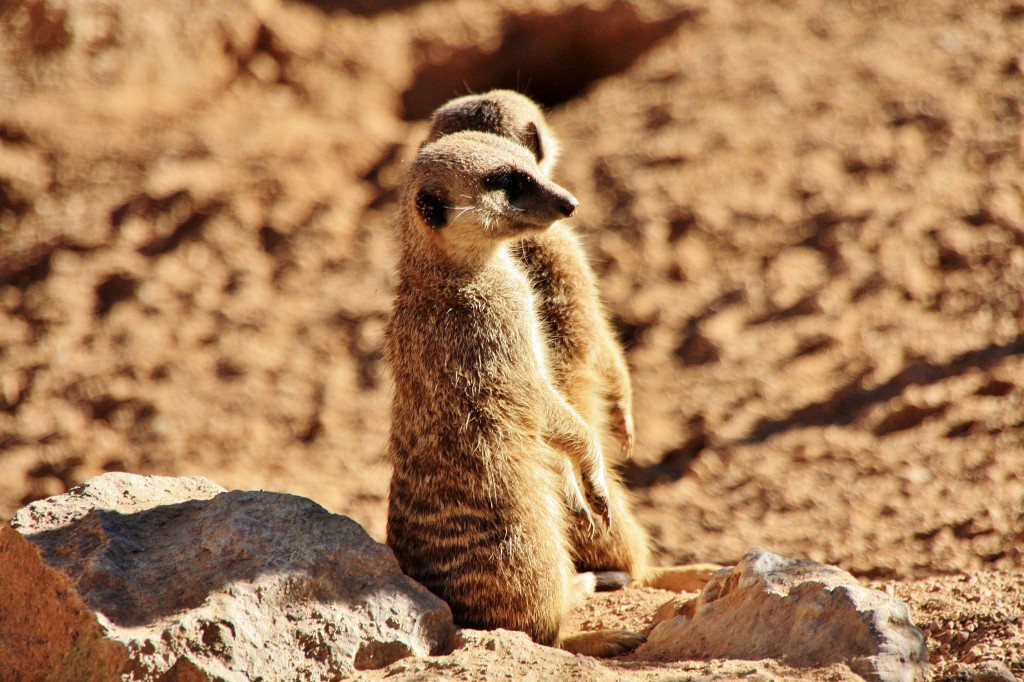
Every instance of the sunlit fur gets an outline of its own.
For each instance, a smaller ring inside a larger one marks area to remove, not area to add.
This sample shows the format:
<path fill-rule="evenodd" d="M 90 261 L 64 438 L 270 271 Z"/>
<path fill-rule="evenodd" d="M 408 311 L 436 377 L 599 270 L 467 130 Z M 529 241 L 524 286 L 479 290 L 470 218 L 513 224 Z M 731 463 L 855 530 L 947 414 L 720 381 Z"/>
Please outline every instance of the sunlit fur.
<path fill-rule="evenodd" d="M 462 132 L 421 147 L 402 188 L 398 232 L 401 248 L 398 288 L 386 332 L 386 355 L 394 383 L 389 454 L 394 467 L 389 498 L 387 539 L 404 571 L 447 601 L 459 625 L 484 629 L 505 628 L 524 631 L 539 643 L 557 644 L 561 620 L 580 588 L 567 535 L 568 518 L 564 493 L 566 461 L 601 463 L 600 445 L 593 432 L 553 387 L 545 365 L 545 344 L 527 277 L 509 251 L 509 241 L 545 229 L 576 206 L 574 198 L 543 175 L 532 157 L 522 146 L 486 133 Z M 531 190 L 514 203 L 501 191 L 486 188 L 482 179 L 505 167 L 529 174 Z M 419 204 L 445 206 L 443 226 L 429 226 L 418 211 L 417 197 L 427 197 Z M 615 653 L 632 647 L 604 637 L 590 652 Z"/>
<path fill-rule="evenodd" d="M 511 253 L 524 265 L 537 297 L 537 308 L 546 335 L 548 360 L 556 387 L 581 416 L 603 439 L 606 453 L 619 449 L 628 456 L 633 446 L 632 389 L 624 354 L 601 302 L 597 280 L 574 230 L 567 223 L 557 223 L 546 231 L 518 241 Z M 451 100 L 434 112 L 429 141 L 463 130 L 480 130 L 515 140 L 534 153 L 544 175 L 551 176 L 560 146 L 541 109 L 528 97 L 510 90 L 496 90 Z M 574 549 L 578 570 L 623 570 L 642 580 L 649 566 L 648 535 L 632 514 L 628 493 L 615 472 L 610 466 L 605 473 L 611 502 L 612 529 L 607 533 L 593 533 L 588 522 L 571 524 Z M 577 497 L 571 487 L 567 490 L 570 498 Z"/>

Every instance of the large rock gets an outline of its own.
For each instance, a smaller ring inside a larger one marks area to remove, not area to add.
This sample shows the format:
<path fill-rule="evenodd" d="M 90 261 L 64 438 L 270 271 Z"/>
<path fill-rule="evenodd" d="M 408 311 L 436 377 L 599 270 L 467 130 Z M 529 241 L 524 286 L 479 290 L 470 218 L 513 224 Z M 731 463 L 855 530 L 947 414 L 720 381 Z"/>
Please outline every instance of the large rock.
<path fill-rule="evenodd" d="M 109 638 L 124 645 L 133 679 L 156 679 L 168 673 L 171 679 L 280 680 L 339 678 L 357 670 L 385 666 L 404 656 L 445 653 L 450 647 L 455 630 L 448 605 L 402 574 L 389 548 L 374 542 L 354 520 L 331 514 L 308 499 L 278 493 L 226 491 L 204 479 L 147 477 L 116 473 L 97 477 L 63 495 L 40 501 L 20 510 L 11 524 L 38 548 L 45 563 L 68 577 L 86 606 L 94 612 Z M 10 610 L 1 622 L 26 624 L 14 637 L 43 646 L 50 636 L 32 619 L 36 599 L 0 598 Z M 1 591 L 8 592 L 7 575 L 25 561 L 6 549 L 16 543 L 5 543 L 0 558 L 5 577 Z"/>
<path fill-rule="evenodd" d="M 928 654 L 923 632 L 911 623 L 908 605 L 882 592 L 864 587 L 844 570 L 811 561 L 791 559 L 762 551 L 751 551 L 735 567 L 719 570 L 697 598 L 671 605 L 659 615 L 660 621 L 636 655 L 643 660 L 675 660 L 723 658 L 756 660 L 772 658 L 797 667 L 821 667 L 843 662 L 867 681 L 903 682 L 928 679 Z"/>

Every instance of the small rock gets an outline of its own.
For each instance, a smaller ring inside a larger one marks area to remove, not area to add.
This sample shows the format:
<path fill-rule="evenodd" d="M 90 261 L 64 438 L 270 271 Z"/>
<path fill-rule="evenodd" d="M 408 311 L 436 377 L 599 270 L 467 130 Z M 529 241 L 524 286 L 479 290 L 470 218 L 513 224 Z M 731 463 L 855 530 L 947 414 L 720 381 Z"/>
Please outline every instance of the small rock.
<path fill-rule="evenodd" d="M 674 615 L 663 611 L 646 644 L 637 651 L 638 660 L 676 660 L 725 658 L 755 660 L 775 658 L 786 664 L 801 667 L 822 667 L 842 662 L 867 681 L 904 682 L 928 679 L 928 656 L 924 633 L 910 622 L 908 606 L 885 593 L 862 586 L 850 574 L 838 568 L 807 560 L 790 559 L 762 551 L 750 551 L 735 567 L 719 570 L 697 598 L 677 606 Z"/>
<path fill-rule="evenodd" d="M 247 491 L 227 492 L 203 478 L 153 478 L 113 472 L 93 479 L 60 496 L 37 502 L 19 511 L 11 524 L 39 549 L 45 563 L 65 575 L 104 629 L 111 645 L 127 648 L 132 679 L 246 679 L 269 680 L 332 679 L 353 674 L 358 669 L 384 667 L 405 656 L 445 653 L 450 647 L 455 630 L 448 605 L 402 574 L 389 548 L 374 542 L 356 522 L 330 513 L 306 498 L 276 493 Z M 39 642 L 40 630 L 29 619 L 37 598 L 13 600 L 6 577 L 0 588 L 0 600 L 21 611 L 14 620 L 26 624 L 15 636 Z M 5 550 L 0 559 L 9 564 Z"/>
<path fill-rule="evenodd" d="M 973 682 L 1015 682 L 1015 678 L 1012 672 L 1004 663 L 997 661 L 985 661 L 974 666 Z"/>

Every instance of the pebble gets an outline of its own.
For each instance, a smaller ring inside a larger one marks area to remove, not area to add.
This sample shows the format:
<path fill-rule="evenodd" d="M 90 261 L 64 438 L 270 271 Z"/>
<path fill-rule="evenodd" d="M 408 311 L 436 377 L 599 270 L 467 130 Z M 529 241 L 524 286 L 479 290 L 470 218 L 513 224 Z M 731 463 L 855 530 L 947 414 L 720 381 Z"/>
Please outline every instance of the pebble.
<path fill-rule="evenodd" d="M 977 664 L 974 668 L 973 682 L 1015 682 L 1015 677 L 1008 667 L 1004 663 L 997 661 L 988 661 Z"/>

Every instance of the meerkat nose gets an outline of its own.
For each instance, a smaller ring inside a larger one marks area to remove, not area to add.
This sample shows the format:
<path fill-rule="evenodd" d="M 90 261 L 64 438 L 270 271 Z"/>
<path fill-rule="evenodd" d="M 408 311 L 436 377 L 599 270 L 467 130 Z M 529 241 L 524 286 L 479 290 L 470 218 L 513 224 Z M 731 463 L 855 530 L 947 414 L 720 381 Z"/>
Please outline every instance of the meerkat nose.
<path fill-rule="evenodd" d="M 568 195 L 562 199 L 559 206 L 561 213 L 566 217 L 570 217 L 574 215 L 580 203 L 572 195 Z"/>

